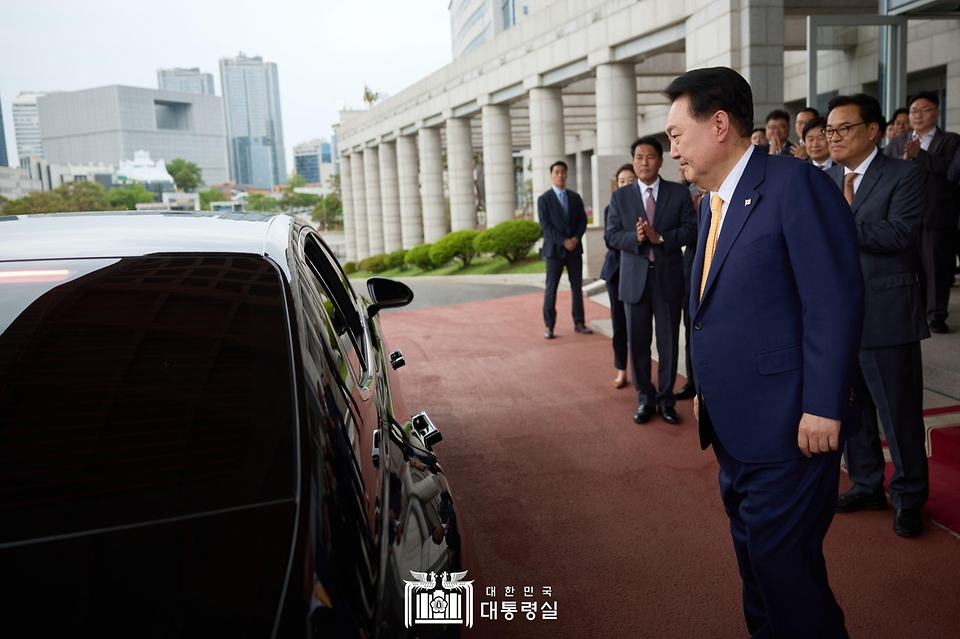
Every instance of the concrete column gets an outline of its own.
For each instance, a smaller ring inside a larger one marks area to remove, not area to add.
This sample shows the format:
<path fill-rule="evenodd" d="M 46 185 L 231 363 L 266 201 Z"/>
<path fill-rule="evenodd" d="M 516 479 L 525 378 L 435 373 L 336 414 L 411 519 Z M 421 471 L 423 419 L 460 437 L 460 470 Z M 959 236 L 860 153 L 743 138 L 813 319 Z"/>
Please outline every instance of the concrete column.
<path fill-rule="evenodd" d="M 579 151 L 577 154 L 577 191 L 581 196 L 585 204 L 592 207 L 592 153 L 589 151 Z"/>
<path fill-rule="evenodd" d="M 410 249 L 423 243 L 423 226 L 421 210 L 421 200 L 418 180 L 419 166 L 416 138 L 412 136 L 398 136 L 396 142 L 398 180 L 400 204 L 402 249 Z"/>
<path fill-rule="evenodd" d="M 454 231 L 477 228 L 477 212 L 474 181 L 474 163 L 470 119 L 453 117 L 446 120 L 446 133 L 448 180 L 450 196 L 451 228 Z"/>
<path fill-rule="evenodd" d="M 369 250 L 371 255 L 376 255 L 384 252 L 384 234 L 380 176 L 379 147 L 364 149 L 365 188 L 367 211 Z"/>
<path fill-rule="evenodd" d="M 366 198 L 363 152 L 353 151 L 350 156 L 350 166 L 352 181 L 352 195 L 354 230 L 356 245 L 356 260 L 360 261 L 370 256 L 368 233 Z"/>
<path fill-rule="evenodd" d="M 560 88 L 552 87 L 548 88 L 530 88 L 529 95 L 530 134 L 532 159 L 532 179 L 534 204 L 536 208 L 536 199 L 551 186 L 549 167 L 555 162 L 565 158 L 564 138 L 563 107 Z"/>
<path fill-rule="evenodd" d="M 629 147 L 637 138 L 637 83 L 633 63 L 607 63 L 596 66 L 597 137 L 593 165 L 597 168 L 592 190 L 592 206 L 594 213 L 594 224 L 602 227 L 604 210 L 609 203 L 611 177 L 620 165 L 631 160 Z"/>
<path fill-rule="evenodd" d="M 426 243 L 433 243 L 448 233 L 443 185 L 443 162 L 440 133 L 437 128 L 424 128 L 419 129 L 420 186 L 423 215 L 424 237 Z"/>
<path fill-rule="evenodd" d="M 508 105 L 484 105 L 482 109 L 481 117 L 487 229 L 499 223 L 513 219 L 515 208 L 515 181 L 512 150 L 511 120 Z"/>
<path fill-rule="evenodd" d="M 382 142 L 379 147 L 380 176 L 383 230 L 384 252 L 388 254 L 401 249 L 401 219 L 397 156 L 396 142 Z"/>
<path fill-rule="evenodd" d="M 343 222 L 346 245 L 346 261 L 357 261 L 357 253 L 354 216 L 351 164 L 350 156 L 341 156 L 340 172 L 341 199 L 343 215 Z"/>

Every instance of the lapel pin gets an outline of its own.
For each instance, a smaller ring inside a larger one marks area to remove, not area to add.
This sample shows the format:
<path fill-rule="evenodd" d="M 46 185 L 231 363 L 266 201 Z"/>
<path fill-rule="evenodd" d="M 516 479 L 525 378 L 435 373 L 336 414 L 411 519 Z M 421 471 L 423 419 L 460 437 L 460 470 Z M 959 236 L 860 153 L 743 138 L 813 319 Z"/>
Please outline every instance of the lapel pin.
<path fill-rule="evenodd" d="M 748 206 L 751 205 L 752 201 L 752 199 L 746 199 L 744 203 L 744 206 Z"/>

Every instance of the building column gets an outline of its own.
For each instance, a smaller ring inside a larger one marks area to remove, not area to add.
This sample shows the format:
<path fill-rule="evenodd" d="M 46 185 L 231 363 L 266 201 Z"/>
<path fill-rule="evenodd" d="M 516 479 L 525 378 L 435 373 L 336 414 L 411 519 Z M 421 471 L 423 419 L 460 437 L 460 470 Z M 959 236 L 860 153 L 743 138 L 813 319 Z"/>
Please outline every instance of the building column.
<path fill-rule="evenodd" d="M 447 234 L 447 225 L 443 183 L 443 159 L 441 145 L 440 131 L 435 128 L 420 127 L 418 135 L 420 166 L 420 185 L 423 214 L 424 238 L 426 243 L 433 243 Z"/>
<path fill-rule="evenodd" d="M 367 217 L 366 196 L 363 152 L 353 151 L 350 155 L 350 167 L 352 182 L 352 195 L 354 230 L 356 246 L 356 258 L 358 262 L 370 256 L 367 226 Z"/>
<path fill-rule="evenodd" d="M 453 231 L 477 228 L 477 212 L 474 182 L 474 162 L 470 119 L 451 117 L 446 120 L 446 132 L 448 179 L 450 196 L 451 226 Z"/>
<path fill-rule="evenodd" d="M 597 169 L 592 191 L 594 223 L 602 227 L 604 222 L 603 214 L 612 193 L 610 186 L 613 174 L 623 163 L 631 161 L 630 146 L 637 138 L 637 82 L 633 63 L 606 63 L 596 66 L 596 92 L 597 134 L 593 165 Z"/>
<path fill-rule="evenodd" d="M 532 162 L 532 185 L 535 210 L 537 198 L 551 187 L 549 168 L 556 161 L 564 160 L 565 155 L 564 142 L 563 106 L 560 87 L 543 88 L 530 88 L 529 95 L 530 135 Z"/>
<path fill-rule="evenodd" d="M 590 150 L 584 151 L 580 150 L 577 154 L 577 190 L 584 202 L 592 207 L 592 194 L 593 190 L 592 185 L 592 154 Z"/>
<path fill-rule="evenodd" d="M 513 219 L 515 208 L 515 185 L 511 125 L 509 105 L 486 105 L 482 107 L 481 117 L 485 195 L 486 227 L 490 228 L 502 222 Z"/>
<path fill-rule="evenodd" d="M 419 163 L 416 138 L 412 136 L 402 136 L 398 134 L 396 140 L 397 167 L 400 204 L 402 248 L 408 250 L 423 243 L 423 225 L 421 211 L 421 201 L 418 181 Z"/>
<path fill-rule="evenodd" d="M 364 149 L 363 158 L 365 177 L 365 193 L 366 197 L 369 246 L 370 255 L 384 254 L 384 235 L 380 175 L 379 150 L 378 146 Z"/>
<path fill-rule="evenodd" d="M 381 190 L 384 252 L 389 254 L 401 248 L 401 220 L 397 157 L 397 147 L 395 142 L 382 142 L 379 147 L 380 180 Z"/>
<path fill-rule="evenodd" d="M 354 218 L 351 165 L 349 156 L 341 156 L 340 167 L 340 178 L 342 213 L 346 248 L 346 261 L 357 261 L 357 251 Z"/>

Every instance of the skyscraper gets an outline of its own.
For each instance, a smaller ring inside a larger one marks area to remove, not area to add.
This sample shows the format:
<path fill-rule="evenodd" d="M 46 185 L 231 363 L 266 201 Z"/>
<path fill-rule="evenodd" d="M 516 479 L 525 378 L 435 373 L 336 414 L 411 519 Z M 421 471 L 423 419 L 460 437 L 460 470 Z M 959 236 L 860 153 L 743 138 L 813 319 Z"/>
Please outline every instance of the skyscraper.
<path fill-rule="evenodd" d="M 215 95 L 213 77 L 212 73 L 203 73 L 197 67 L 191 68 L 158 69 L 158 89 L 163 90 Z"/>
<path fill-rule="evenodd" d="M 287 175 L 285 162 L 277 67 L 275 63 L 263 62 L 262 57 L 247 57 L 241 52 L 236 58 L 222 58 L 219 63 L 230 160 L 231 178 L 239 184 L 266 188 L 285 183 Z"/>
<path fill-rule="evenodd" d="M 12 109 L 18 157 L 22 160 L 32 156 L 43 158 L 42 137 L 39 112 L 37 102 L 38 98 L 46 96 L 47 92 L 29 92 L 21 92 L 13 101 Z"/>
<path fill-rule="evenodd" d="M 5 133 L 3 122 L 2 108 L 0 111 L 0 166 L 9 166 L 6 144 Z"/>
<path fill-rule="evenodd" d="M 322 184 L 326 186 L 331 175 L 337 172 L 334 160 L 336 155 L 335 140 L 333 146 L 324 137 L 296 145 L 293 150 L 296 173 L 304 178 L 308 184 Z"/>

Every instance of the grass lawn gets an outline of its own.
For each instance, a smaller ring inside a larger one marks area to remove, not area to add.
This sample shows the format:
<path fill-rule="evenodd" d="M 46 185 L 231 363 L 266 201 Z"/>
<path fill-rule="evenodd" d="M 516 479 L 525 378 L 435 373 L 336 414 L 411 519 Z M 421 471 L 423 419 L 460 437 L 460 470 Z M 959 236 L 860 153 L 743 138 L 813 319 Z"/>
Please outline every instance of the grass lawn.
<path fill-rule="evenodd" d="M 348 277 L 353 278 L 368 278 L 374 276 L 396 278 L 400 277 L 451 275 L 501 274 L 506 273 L 546 273 L 546 267 L 545 262 L 541 260 L 536 252 L 532 252 L 526 257 L 511 265 L 504 257 L 483 256 L 477 257 L 472 260 L 469 266 L 465 267 L 456 260 L 441 268 L 426 271 L 411 266 L 404 270 L 397 268 L 387 270 L 380 273 L 374 273 L 370 271 L 358 271 Z"/>

